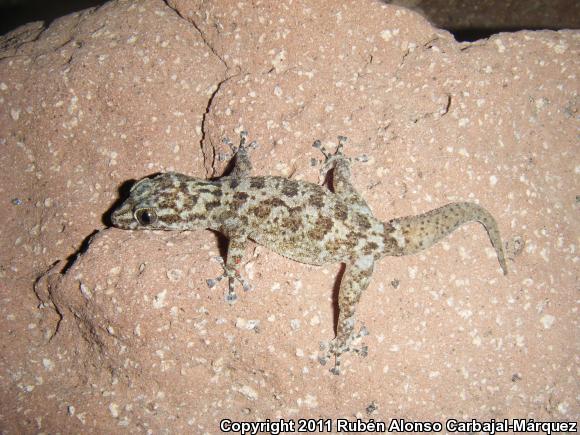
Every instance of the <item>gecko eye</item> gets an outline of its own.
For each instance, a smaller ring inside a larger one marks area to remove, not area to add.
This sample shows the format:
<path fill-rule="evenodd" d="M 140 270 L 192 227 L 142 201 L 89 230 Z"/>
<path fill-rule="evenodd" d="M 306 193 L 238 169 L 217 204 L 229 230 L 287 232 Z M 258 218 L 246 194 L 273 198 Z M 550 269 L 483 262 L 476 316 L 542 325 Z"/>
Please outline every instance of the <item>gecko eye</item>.
<path fill-rule="evenodd" d="M 152 209 L 144 208 L 145 209 L 140 209 L 135 212 L 135 217 L 140 224 L 144 226 L 146 226 L 154 224 L 157 220 L 157 216 L 156 212 Z"/>

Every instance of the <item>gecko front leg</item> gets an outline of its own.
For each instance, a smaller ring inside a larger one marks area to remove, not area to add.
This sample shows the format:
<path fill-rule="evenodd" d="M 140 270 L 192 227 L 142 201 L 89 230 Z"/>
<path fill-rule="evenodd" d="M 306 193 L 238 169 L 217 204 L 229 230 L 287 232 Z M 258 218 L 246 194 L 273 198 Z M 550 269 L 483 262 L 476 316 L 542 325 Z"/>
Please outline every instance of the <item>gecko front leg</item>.
<path fill-rule="evenodd" d="M 236 147 L 228 138 L 224 138 L 222 142 L 230 147 L 231 153 L 234 159 L 234 166 L 229 177 L 236 178 L 243 178 L 251 175 L 252 167 L 251 161 L 247 150 L 256 148 L 258 145 L 256 141 L 254 141 L 247 143 L 248 131 L 240 131 L 240 144 Z"/>
<path fill-rule="evenodd" d="M 206 280 L 210 289 L 220 282 L 223 278 L 228 278 L 228 291 L 225 298 L 228 303 L 232 304 L 236 302 L 237 298 L 235 291 L 235 282 L 237 281 L 241 284 L 244 291 L 248 291 L 252 289 L 250 284 L 243 278 L 240 271 L 240 267 L 243 257 L 247 240 L 247 236 L 243 235 L 235 235 L 233 236 L 230 234 L 227 257 L 225 263 L 221 257 L 216 257 L 216 259 L 222 266 L 224 270 L 222 274 L 215 278 Z"/>
<path fill-rule="evenodd" d="M 227 236 L 229 240 L 227 257 L 225 262 L 221 257 L 216 257 L 216 259 L 224 269 L 223 273 L 215 278 L 207 279 L 207 284 L 210 288 L 213 287 L 223 279 L 228 277 L 228 291 L 226 295 L 226 301 L 231 304 L 235 303 L 237 299 L 235 288 L 236 280 L 241 284 L 244 291 L 248 291 L 252 288 L 248 282 L 243 278 L 240 272 L 240 267 L 246 246 L 248 238 L 247 234 L 241 233 L 237 230 L 225 224 L 225 228 L 220 228 L 220 232 Z M 252 163 L 248 154 L 248 149 L 257 147 L 259 145 L 254 141 L 247 144 L 248 132 L 243 130 L 240 134 L 240 143 L 237 147 L 228 139 L 224 137 L 223 142 L 229 146 L 234 156 L 234 166 L 230 175 L 222 178 L 237 180 L 249 177 L 252 170 Z"/>
<path fill-rule="evenodd" d="M 210 288 L 213 287 L 223 279 L 228 277 L 228 291 L 226 295 L 226 301 L 232 305 L 237 299 L 235 291 L 235 282 L 239 281 L 245 291 L 251 290 L 250 284 L 243 278 L 239 269 L 243 258 L 247 241 L 247 234 L 239 229 L 239 224 L 235 223 L 225 223 L 219 226 L 218 230 L 228 238 L 228 250 L 225 263 L 221 257 L 216 258 L 223 268 L 224 272 L 216 278 L 208 279 L 207 283 Z M 255 140 L 248 144 L 247 139 L 248 134 L 245 130 L 240 133 L 240 143 L 237 148 L 227 137 L 222 141 L 229 146 L 234 156 L 234 166 L 230 175 L 221 179 L 226 180 L 231 180 L 235 181 L 230 185 L 237 184 L 237 180 L 243 179 L 251 175 L 252 165 L 248 153 L 248 149 L 257 147 Z"/>
<path fill-rule="evenodd" d="M 366 202 L 350 181 L 351 171 L 350 169 L 351 159 L 344 155 L 343 149 L 348 139 L 344 136 L 338 136 L 338 143 L 334 154 L 329 153 L 318 139 L 314 142 L 313 147 L 319 149 L 325 158 L 320 170 L 320 174 L 321 178 L 325 178 L 328 173 L 332 170 L 332 175 L 331 179 L 333 192 L 350 205 L 355 206 L 359 212 L 372 216 L 372 213 Z M 358 161 L 366 161 L 366 157 L 362 156 L 354 159 Z"/>

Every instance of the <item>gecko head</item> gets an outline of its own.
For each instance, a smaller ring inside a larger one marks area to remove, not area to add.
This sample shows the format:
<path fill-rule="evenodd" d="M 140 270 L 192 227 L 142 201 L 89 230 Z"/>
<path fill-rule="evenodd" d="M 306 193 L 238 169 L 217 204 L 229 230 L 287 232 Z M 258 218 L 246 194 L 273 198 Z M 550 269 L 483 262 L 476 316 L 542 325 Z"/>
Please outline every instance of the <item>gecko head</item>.
<path fill-rule="evenodd" d="M 123 229 L 187 230 L 208 228 L 211 211 L 220 205 L 221 189 L 219 183 L 192 178 L 178 173 L 169 172 L 150 178 L 143 178 L 132 186 L 129 197 L 111 214 L 111 220 L 114 226 Z"/>

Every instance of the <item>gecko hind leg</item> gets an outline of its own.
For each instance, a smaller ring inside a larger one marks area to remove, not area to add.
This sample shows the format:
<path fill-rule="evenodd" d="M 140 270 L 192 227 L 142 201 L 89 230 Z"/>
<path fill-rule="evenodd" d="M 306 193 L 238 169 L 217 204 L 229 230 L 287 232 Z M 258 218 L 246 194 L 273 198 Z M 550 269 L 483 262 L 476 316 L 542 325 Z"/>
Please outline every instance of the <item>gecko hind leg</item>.
<path fill-rule="evenodd" d="M 363 344 L 359 344 L 360 339 L 368 334 L 367 329 L 363 326 L 358 334 L 354 332 L 356 308 L 363 292 L 369 285 L 374 265 L 374 258 L 371 256 L 362 256 L 354 261 L 352 264 L 347 264 L 345 272 L 342 278 L 338 296 L 339 314 L 336 337 L 329 342 L 320 344 L 322 353 L 319 357 L 319 362 L 324 365 L 330 358 L 334 357 L 335 361 L 335 366 L 329 370 L 336 375 L 340 374 L 341 357 L 344 353 L 351 352 L 358 354 L 363 357 L 367 356 L 368 352 L 368 347 Z"/>

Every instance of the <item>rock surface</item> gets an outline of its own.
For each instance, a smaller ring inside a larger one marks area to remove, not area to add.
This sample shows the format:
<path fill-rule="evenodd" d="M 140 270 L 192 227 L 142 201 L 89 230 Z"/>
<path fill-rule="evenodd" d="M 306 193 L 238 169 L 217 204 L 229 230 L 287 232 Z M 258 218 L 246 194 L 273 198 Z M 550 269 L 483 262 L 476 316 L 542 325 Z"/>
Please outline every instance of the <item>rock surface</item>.
<path fill-rule="evenodd" d="M 0 55 L 1 222 L 0 315 L 0 425 L 6 433 L 118 433 L 122 432 L 219 433 L 219 420 L 249 421 L 305 418 L 392 419 L 418 420 L 532 418 L 537 421 L 578 420 L 578 222 L 579 163 L 577 157 L 579 32 L 518 32 L 463 45 L 413 12 L 375 2 L 349 2 L 331 7 L 325 2 L 202 2 L 149 0 L 141 2 L 119 1 L 57 20 L 48 29 L 34 22 L 3 37 Z M 454 200 L 474 200 L 487 207 L 497 219 L 508 250 L 510 275 L 503 277 L 483 229 L 473 223 L 421 255 L 382 260 L 359 307 L 359 320 L 370 329 L 368 358 L 346 357 L 342 376 L 333 376 L 316 361 L 318 342 L 333 337 L 333 294 L 340 266 L 314 267 L 291 262 L 256 245 L 248 249 L 244 271 L 256 288 L 230 307 L 223 300 L 223 289 L 207 289 L 205 279 L 219 274 L 219 265 L 210 259 L 224 246 L 209 230 L 192 233 L 129 232 L 108 228 L 108 214 L 134 179 L 170 169 L 204 178 L 221 175 L 226 167 L 216 156 L 227 151 L 220 138 L 235 137 L 242 127 L 261 144 L 253 153 L 255 173 L 318 181 L 318 151 L 310 147 L 318 137 L 331 146 L 339 133 L 350 137 L 349 155 L 367 154 L 369 162 L 354 164 L 354 182 L 380 219 L 422 212 Z"/>

